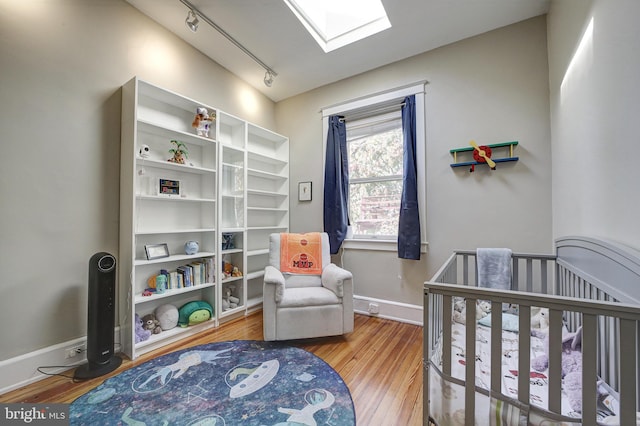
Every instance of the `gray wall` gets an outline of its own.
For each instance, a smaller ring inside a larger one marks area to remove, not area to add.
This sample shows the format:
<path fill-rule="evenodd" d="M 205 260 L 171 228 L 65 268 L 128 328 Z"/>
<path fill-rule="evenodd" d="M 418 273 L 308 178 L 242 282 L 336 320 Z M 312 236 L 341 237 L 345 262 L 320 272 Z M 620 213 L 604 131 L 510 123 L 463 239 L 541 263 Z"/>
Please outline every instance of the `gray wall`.
<path fill-rule="evenodd" d="M 0 361 L 86 335 L 87 262 L 92 254 L 103 250 L 118 255 L 119 175 L 121 100 L 120 86 L 136 75 L 148 81 L 209 104 L 269 128 L 275 128 L 274 106 L 271 101 L 123 1 L 117 0 L 50 0 L 46 1 L 0 1 L 0 139 L 2 144 L 3 162 L 0 172 L 0 314 L 1 333 Z M 253 99 L 254 111 L 246 108 L 241 93 Z"/>
<path fill-rule="evenodd" d="M 417 305 L 422 305 L 422 283 L 430 277 L 455 248 L 472 249 L 479 246 L 508 247 L 518 251 L 548 252 L 552 249 L 551 226 L 551 163 L 546 18 L 542 16 L 437 49 L 280 102 L 276 106 L 278 130 L 290 137 L 291 167 L 291 188 L 293 195 L 298 181 L 313 181 L 314 194 L 312 203 L 298 203 L 294 195 L 291 201 L 291 229 L 296 232 L 322 229 L 323 137 L 320 109 L 330 105 L 423 80 L 431 82 L 426 86 L 427 181 L 426 201 L 428 253 L 419 261 L 399 260 L 395 252 L 346 251 L 343 259 L 346 267 L 354 273 L 354 286 L 357 295 Z M 495 172 L 479 166 L 472 174 L 466 168 L 452 169 L 450 149 L 468 146 L 472 138 L 482 145 L 515 140 L 520 142 L 514 153 L 521 158 L 519 162 L 499 164 Z"/>
<path fill-rule="evenodd" d="M 553 237 L 575 234 L 606 237 L 636 247 L 640 245 L 639 193 L 640 171 L 638 164 L 638 139 L 640 132 L 640 85 L 637 80 L 640 75 L 640 32 L 638 25 L 640 14 L 640 3 L 636 0 L 564 0 L 552 2 L 548 28 L 549 40 L 549 68 L 553 166 Z M 593 30 L 587 31 L 591 21 Z M 583 48 L 577 49 L 583 39 Z"/>
<path fill-rule="evenodd" d="M 0 171 L 0 320 L 2 324 L 0 361 L 85 335 L 87 263 L 91 254 L 104 249 L 117 255 L 120 116 L 120 86 L 134 75 L 202 101 L 291 137 L 291 190 L 295 195 L 298 181 L 314 182 L 314 201 L 299 205 L 292 196 L 291 230 L 321 229 L 322 143 L 320 108 L 339 102 L 425 79 L 431 81 L 427 88 L 427 236 L 431 250 L 421 262 L 399 261 L 394 253 L 348 252 L 343 259 L 356 274 L 357 294 L 420 305 L 421 282 L 432 274 L 454 247 L 507 246 L 523 251 L 549 251 L 554 237 L 575 233 L 605 236 L 638 247 L 638 170 L 635 151 L 638 122 L 639 35 L 636 24 L 640 6 L 636 0 L 553 0 L 547 26 L 543 16 L 438 49 L 282 102 L 276 105 L 121 0 L 55 0 L 35 2 L 0 1 L 0 136 L 4 161 Z M 464 146 L 473 138 L 482 144 L 517 139 L 520 162 L 500 166 L 496 172 L 451 170 L 449 149 Z M 560 83 L 591 16 L 595 19 L 590 65 L 579 67 L 566 96 L 561 96 Z M 253 98 L 259 107 L 254 111 L 246 107 L 240 93 Z"/>

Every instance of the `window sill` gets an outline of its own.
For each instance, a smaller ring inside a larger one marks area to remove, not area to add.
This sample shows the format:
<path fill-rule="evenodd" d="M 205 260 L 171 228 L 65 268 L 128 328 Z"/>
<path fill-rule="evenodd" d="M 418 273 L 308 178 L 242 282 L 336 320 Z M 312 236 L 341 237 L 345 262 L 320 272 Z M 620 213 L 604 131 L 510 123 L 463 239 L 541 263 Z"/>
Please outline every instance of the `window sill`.
<path fill-rule="evenodd" d="M 351 239 L 345 239 L 342 245 L 343 248 L 347 250 L 367 250 L 380 251 L 397 252 L 397 240 L 366 239 L 357 239 L 353 238 Z M 428 243 L 423 241 L 421 244 L 421 253 L 427 253 Z"/>

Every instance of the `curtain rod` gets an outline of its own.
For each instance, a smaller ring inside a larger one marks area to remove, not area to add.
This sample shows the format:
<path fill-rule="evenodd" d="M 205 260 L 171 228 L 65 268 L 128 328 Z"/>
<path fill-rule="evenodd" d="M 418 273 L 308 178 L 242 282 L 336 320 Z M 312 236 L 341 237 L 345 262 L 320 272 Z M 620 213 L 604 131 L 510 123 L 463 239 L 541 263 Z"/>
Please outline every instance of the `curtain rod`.
<path fill-rule="evenodd" d="M 348 115 L 339 119 L 340 122 L 345 122 L 348 120 L 355 120 L 359 118 L 362 118 L 377 114 L 378 113 L 388 111 L 392 111 L 398 108 L 402 108 L 405 104 L 405 102 L 403 102 L 394 105 L 390 105 L 383 107 L 375 109 L 369 110 L 364 111 L 358 114 L 358 113 L 352 115 Z"/>
<path fill-rule="evenodd" d="M 389 100 L 388 96 L 394 96 L 398 99 L 402 99 L 407 96 L 420 93 L 426 93 L 425 86 L 431 83 L 427 80 L 420 81 L 408 84 L 391 89 L 354 98 L 320 108 L 319 112 L 324 116 L 327 116 L 333 113 L 337 113 L 341 110 L 343 111 L 351 106 L 350 104 L 359 103 L 366 100 L 374 100 L 371 98 L 379 98 L 383 103 L 386 97 L 388 102 Z"/>

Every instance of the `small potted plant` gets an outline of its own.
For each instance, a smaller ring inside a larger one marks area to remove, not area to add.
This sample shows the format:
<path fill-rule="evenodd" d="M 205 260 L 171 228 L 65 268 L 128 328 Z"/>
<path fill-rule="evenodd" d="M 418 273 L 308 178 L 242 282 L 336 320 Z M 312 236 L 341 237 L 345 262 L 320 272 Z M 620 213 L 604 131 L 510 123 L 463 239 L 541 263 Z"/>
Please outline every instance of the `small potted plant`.
<path fill-rule="evenodd" d="M 188 151 L 186 145 L 182 142 L 175 140 L 171 140 L 171 143 L 175 146 L 169 150 L 169 154 L 170 153 L 174 155 L 167 161 L 181 164 L 185 164 L 185 159 L 188 158 Z"/>

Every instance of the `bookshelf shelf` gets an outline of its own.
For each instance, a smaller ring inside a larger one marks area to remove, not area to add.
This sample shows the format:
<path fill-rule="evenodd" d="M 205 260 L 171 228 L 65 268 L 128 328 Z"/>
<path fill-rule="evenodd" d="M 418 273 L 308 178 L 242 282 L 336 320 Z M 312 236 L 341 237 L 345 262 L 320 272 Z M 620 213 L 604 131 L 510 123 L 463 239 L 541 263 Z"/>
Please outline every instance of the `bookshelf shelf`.
<path fill-rule="evenodd" d="M 144 296 L 140 293 L 135 295 L 135 304 L 141 304 L 147 302 L 152 302 L 161 299 L 187 293 L 201 290 L 207 288 L 215 286 L 215 283 L 206 283 L 198 285 L 189 287 L 175 289 L 170 289 L 161 294 L 156 293 L 150 296 Z"/>

